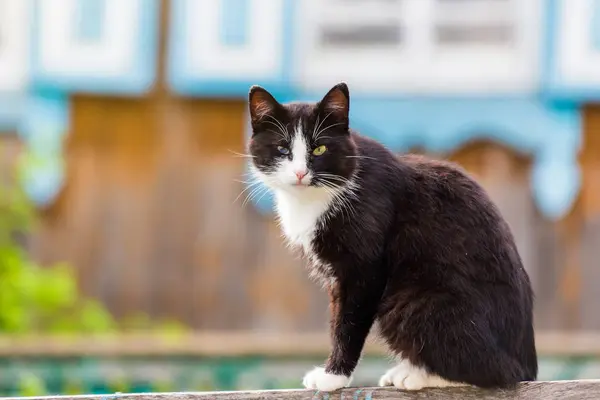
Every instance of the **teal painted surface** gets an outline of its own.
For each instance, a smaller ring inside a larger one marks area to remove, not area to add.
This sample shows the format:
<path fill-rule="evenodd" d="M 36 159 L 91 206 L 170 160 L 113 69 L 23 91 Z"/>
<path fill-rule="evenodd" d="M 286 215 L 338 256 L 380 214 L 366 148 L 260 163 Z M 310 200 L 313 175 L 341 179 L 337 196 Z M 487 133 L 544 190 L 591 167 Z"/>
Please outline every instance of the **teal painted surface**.
<path fill-rule="evenodd" d="M 250 0 L 222 0 L 222 6 L 220 30 L 221 42 L 229 46 L 242 46 L 248 42 L 250 18 L 249 12 Z"/>
<path fill-rule="evenodd" d="M 119 392 L 237 390 L 299 388 L 304 373 L 324 360 L 315 358 L 255 356 L 255 357 L 222 358 L 174 357 L 122 357 L 88 358 L 84 357 L 0 359 L 0 396 L 18 395 L 25 391 L 35 394 L 107 394 Z M 584 357 L 568 358 L 541 358 L 539 380 L 553 380 L 597 378 L 600 371 L 600 358 Z M 391 364 L 384 358 L 365 357 L 357 369 L 353 385 L 358 386 L 373 386 Z"/>
<path fill-rule="evenodd" d="M 26 192 L 37 206 L 47 206 L 53 200 L 60 190 L 64 181 L 65 169 L 63 153 L 63 138 L 68 130 L 69 112 L 69 102 L 66 95 L 60 92 L 45 91 L 47 92 L 34 92 L 27 99 L 23 112 L 24 116 L 18 130 L 27 147 L 28 159 L 26 163 L 25 179 L 24 183 Z"/>
<path fill-rule="evenodd" d="M 106 10 L 105 4 L 105 0 L 78 0 L 76 6 L 76 19 L 75 40 L 82 41 L 94 41 L 100 39 L 102 36 L 106 27 L 102 24 Z"/>
<path fill-rule="evenodd" d="M 14 130 L 22 119 L 24 103 L 26 95 L 21 93 L 16 95 L 14 94 L 7 95 L 0 92 L 0 132 L 5 131 L 10 131 Z"/>

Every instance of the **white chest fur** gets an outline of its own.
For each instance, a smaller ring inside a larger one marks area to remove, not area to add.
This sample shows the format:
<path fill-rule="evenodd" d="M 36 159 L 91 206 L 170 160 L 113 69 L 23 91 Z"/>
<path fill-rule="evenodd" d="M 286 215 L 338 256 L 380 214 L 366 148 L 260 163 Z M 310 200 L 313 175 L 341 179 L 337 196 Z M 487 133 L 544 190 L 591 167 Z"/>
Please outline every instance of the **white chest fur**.
<path fill-rule="evenodd" d="M 312 242 L 319 225 L 323 222 L 323 218 L 332 205 L 333 197 L 331 193 L 315 188 L 302 188 L 300 193 L 276 192 L 276 208 L 285 237 L 292 246 L 301 246 L 308 259 L 309 274 L 312 279 L 326 286 L 332 277 L 332 273 L 330 265 L 319 258 L 313 249 Z"/>
<path fill-rule="evenodd" d="M 313 188 L 300 188 L 293 191 L 278 191 L 275 193 L 276 197 L 276 208 L 281 224 L 282 229 L 288 241 L 293 245 L 302 246 L 305 252 L 312 253 L 312 248 L 311 243 L 314 238 L 314 235 L 323 216 L 329 210 L 333 198 L 331 194 L 321 189 Z"/>

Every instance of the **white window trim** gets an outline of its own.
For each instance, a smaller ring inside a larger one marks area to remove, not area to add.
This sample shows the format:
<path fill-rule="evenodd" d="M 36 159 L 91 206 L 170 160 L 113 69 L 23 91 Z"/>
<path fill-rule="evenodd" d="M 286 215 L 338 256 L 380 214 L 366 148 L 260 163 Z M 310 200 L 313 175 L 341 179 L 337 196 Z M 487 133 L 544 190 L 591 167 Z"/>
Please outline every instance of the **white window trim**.
<path fill-rule="evenodd" d="M 556 42 L 556 64 L 558 76 L 562 83 L 578 85 L 600 84 L 600 52 L 593 47 L 591 29 L 591 20 L 596 2 L 592 0 L 561 0 L 557 11 L 558 19 L 557 29 L 559 33 Z"/>
<path fill-rule="evenodd" d="M 78 42 L 73 40 L 72 33 L 75 21 L 76 0 L 54 0 L 52 1 L 39 1 L 39 26 L 37 39 L 40 44 L 39 58 L 42 71 L 55 75 L 62 75 L 70 77 L 96 77 L 119 76 L 130 71 L 135 61 L 136 54 L 137 36 L 139 34 L 142 0 L 106 0 L 106 10 L 103 23 L 109 25 L 109 29 L 104 29 L 104 36 L 96 42 Z"/>
<path fill-rule="evenodd" d="M 248 44 L 235 48 L 224 46 L 220 43 L 219 24 L 222 5 L 220 0 L 186 0 L 185 30 L 186 35 L 184 55 L 185 59 L 183 64 L 187 75 L 208 78 L 213 76 L 219 79 L 238 79 L 242 76 L 254 79 L 268 79 L 281 73 L 284 30 L 283 22 L 284 12 L 284 0 L 250 0 L 249 11 L 249 17 L 250 23 Z"/>
<path fill-rule="evenodd" d="M 0 0 L 2 4 L 3 15 L 0 15 L 0 36 L 2 39 L 2 43 L 0 47 L 0 93 L 6 93 L 23 92 L 26 88 L 29 82 L 29 55 L 30 51 L 29 40 L 29 29 L 31 25 L 30 17 L 31 15 L 30 2 L 23 0 Z"/>
<path fill-rule="evenodd" d="M 538 64 L 540 42 L 539 25 L 542 17 L 540 0 L 517 0 L 514 4 L 517 8 L 517 41 L 513 47 L 504 51 L 484 46 L 465 46 L 444 51 L 436 50 L 435 59 L 433 46 L 434 6 L 433 0 L 406 0 L 402 3 L 405 7 L 403 17 L 406 22 L 403 48 L 394 53 L 386 49 L 372 49 L 358 52 L 354 49 L 331 51 L 322 54 L 311 47 L 310 43 L 316 43 L 317 22 L 323 6 L 322 0 L 305 0 L 301 2 L 296 40 L 296 58 L 299 63 L 297 80 L 305 90 L 321 90 L 337 80 L 345 79 L 360 91 L 386 93 L 487 93 L 491 92 L 500 93 L 531 92 L 538 86 Z"/>

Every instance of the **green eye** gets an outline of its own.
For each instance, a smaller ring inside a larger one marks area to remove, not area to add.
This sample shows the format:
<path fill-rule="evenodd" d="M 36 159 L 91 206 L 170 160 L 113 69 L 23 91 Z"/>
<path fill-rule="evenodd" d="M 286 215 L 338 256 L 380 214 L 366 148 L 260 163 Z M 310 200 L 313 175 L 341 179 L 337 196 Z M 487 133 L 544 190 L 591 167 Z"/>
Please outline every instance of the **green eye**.
<path fill-rule="evenodd" d="M 289 149 L 282 146 L 277 146 L 278 151 L 282 154 L 287 155 L 289 154 Z"/>
<path fill-rule="evenodd" d="M 318 156 L 319 156 L 326 152 L 327 148 L 325 145 L 320 145 L 322 146 L 319 146 L 313 150 L 313 155 Z"/>

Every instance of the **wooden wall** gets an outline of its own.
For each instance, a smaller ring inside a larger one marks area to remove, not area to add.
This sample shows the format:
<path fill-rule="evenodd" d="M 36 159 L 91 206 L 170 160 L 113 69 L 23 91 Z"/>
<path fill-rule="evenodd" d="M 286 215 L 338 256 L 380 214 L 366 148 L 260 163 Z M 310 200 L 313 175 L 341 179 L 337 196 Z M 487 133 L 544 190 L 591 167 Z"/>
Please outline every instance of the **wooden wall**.
<path fill-rule="evenodd" d="M 581 233 L 580 237 L 575 237 L 574 240 L 581 240 L 581 246 L 579 266 L 581 274 L 574 273 L 579 277 L 578 287 L 580 295 L 575 297 L 575 301 L 581 304 L 580 320 L 583 327 L 590 329 L 600 329 L 600 273 L 600 106 L 586 107 L 584 123 L 585 135 L 580 160 L 584 172 L 583 179 L 583 187 L 578 206 L 578 228 Z"/>
<path fill-rule="evenodd" d="M 260 215 L 251 205 L 242 206 L 243 196 L 233 203 L 245 186 L 235 180 L 243 180 L 245 159 L 234 156 L 230 151 L 243 152 L 244 103 L 234 101 L 183 100 L 166 96 L 156 96 L 143 100 L 102 98 L 79 96 L 73 99 L 72 126 L 66 149 L 68 172 L 67 184 L 56 203 L 44 213 L 43 226 L 32 243 L 32 252 L 43 262 L 66 260 L 77 266 L 83 291 L 105 302 L 116 315 L 123 316 L 140 311 L 155 317 L 175 318 L 199 329 L 269 329 L 307 331 L 323 328 L 327 317 L 324 294 L 307 279 L 300 260 L 295 259 L 284 247 L 277 227 L 271 218 Z M 529 178 L 530 159 L 500 145 L 486 142 L 471 143 L 450 155 L 431 155 L 451 158 L 464 166 L 481 182 L 498 204 L 511 225 L 537 295 L 536 321 L 539 329 L 565 329 L 598 328 L 600 317 L 596 311 L 599 276 L 595 245 L 598 241 L 599 179 L 598 135 L 589 136 L 581 158 L 585 173 L 585 188 L 573 212 L 560 223 L 547 222 L 538 212 L 531 197 Z M 600 112 L 591 109 L 586 120 L 586 130 L 595 132 L 600 126 Z"/>

